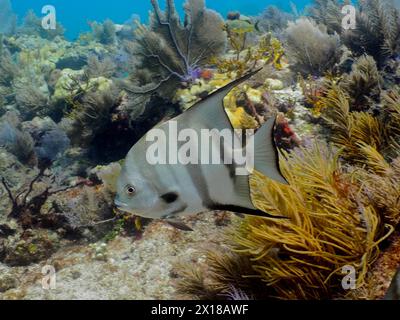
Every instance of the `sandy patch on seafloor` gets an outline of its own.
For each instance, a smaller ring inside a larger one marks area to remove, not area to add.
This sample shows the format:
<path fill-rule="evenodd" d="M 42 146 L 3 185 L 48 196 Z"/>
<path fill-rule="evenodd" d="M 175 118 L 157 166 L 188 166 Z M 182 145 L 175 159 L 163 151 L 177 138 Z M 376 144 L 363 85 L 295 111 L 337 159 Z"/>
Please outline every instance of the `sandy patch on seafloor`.
<path fill-rule="evenodd" d="M 95 258 L 93 247 L 86 245 L 73 245 L 62 249 L 56 253 L 47 261 L 26 267 L 11 268 L 0 264 L 0 273 L 9 275 L 15 278 L 18 284 L 15 288 L 0 294 L 0 299 L 173 299 L 177 297 L 174 285 L 174 265 L 182 261 L 200 261 L 205 258 L 200 253 L 201 249 L 217 244 L 221 245 L 223 227 L 217 227 L 213 213 L 200 214 L 192 225 L 194 232 L 185 232 L 177 230 L 161 222 L 154 222 L 147 226 L 142 238 L 138 240 L 130 237 L 118 237 L 114 240 L 109 242 L 105 248 L 105 259 Z M 44 265 L 53 265 L 56 269 L 56 289 L 47 290 L 42 289 L 42 276 L 41 272 Z"/>
<path fill-rule="evenodd" d="M 0 276 L 7 275 L 16 281 L 16 287 L 0 294 L 0 299 L 48 299 L 52 300 L 61 299 L 128 299 L 132 300 L 141 299 L 173 299 L 182 298 L 176 291 L 174 284 L 176 280 L 176 266 L 186 262 L 195 262 L 204 266 L 206 262 L 203 250 L 215 246 L 223 246 L 224 227 L 216 227 L 216 216 L 212 213 L 206 213 L 190 219 L 194 232 L 185 232 L 177 230 L 161 222 L 154 222 L 147 226 L 142 238 L 138 240 L 132 237 L 118 237 L 108 243 L 105 248 L 105 259 L 96 259 L 94 249 L 88 245 L 72 245 L 63 248 L 46 261 L 26 267 L 16 267 L 12 268 L 0 263 Z M 348 299 L 380 299 L 384 296 L 397 269 L 400 265 L 400 234 L 398 230 L 390 239 L 390 245 L 381 254 L 370 270 L 366 283 L 360 288 L 349 294 Z M 43 290 L 42 285 L 42 277 L 41 270 L 44 265 L 53 265 L 56 269 L 56 288 L 51 290 Z M 228 214 L 228 220 L 232 218 L 232 214 Z"/>

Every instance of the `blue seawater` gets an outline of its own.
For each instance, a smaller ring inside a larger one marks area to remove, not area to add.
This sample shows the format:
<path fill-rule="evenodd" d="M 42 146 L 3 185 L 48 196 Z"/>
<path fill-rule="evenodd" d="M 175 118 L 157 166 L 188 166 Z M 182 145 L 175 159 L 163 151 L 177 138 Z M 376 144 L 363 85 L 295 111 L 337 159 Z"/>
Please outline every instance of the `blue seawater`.
<path fill-rule="evenodd" d="M 42 7 L 46 5 L 53 5 L 57 11 L 57 19 L 66 29 L 66 37 L 73 40 L 82 32 L 89 30 L 88 21 L 103 21 L 106 19 L 110 19 L 116 23 L 123 23 L 129 20 L 133 14 L 140 16 L 142 22 L 147 22 L 151 5 L 150 1 L 146 0 L 67 0 L 11 0 L 14 12 L 18 15 L 19 19 L 23 18 L 29 10 L 33 10 L 36 14 L 40 16 Z M 238 11 L 245 15 L 257 15 L 270 5 L 274 5 L 283 10 L 287 11 L 291 11 L 291 2 L 295 5 L 297 9 L 301 11 L 306 5 L 310 3 L 310 0 L 299 0 L 295 1 L 283 0 L 206 0 L 206 6 L 215 10 L 225 17 L 228 12 L 233 11 Z M 181 15 L 183 14 L 182 5 L 186 0 L 175 0 L 176 6 Z M 160 5 L 163 7 L 166 1 L 160 0 Z"/>

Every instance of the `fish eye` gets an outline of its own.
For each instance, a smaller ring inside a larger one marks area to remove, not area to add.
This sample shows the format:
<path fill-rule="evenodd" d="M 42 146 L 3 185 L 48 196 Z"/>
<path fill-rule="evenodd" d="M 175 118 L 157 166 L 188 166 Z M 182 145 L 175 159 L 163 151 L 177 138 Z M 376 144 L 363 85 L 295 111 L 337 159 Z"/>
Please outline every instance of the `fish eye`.
<path fill-rule="evenodd" d="M 127 185 L 125 190 L 126 190 L 127 195 L 129 196 L 133 196 L 136 192 L 136 191 L 135 187 L 131 185 Z"/>

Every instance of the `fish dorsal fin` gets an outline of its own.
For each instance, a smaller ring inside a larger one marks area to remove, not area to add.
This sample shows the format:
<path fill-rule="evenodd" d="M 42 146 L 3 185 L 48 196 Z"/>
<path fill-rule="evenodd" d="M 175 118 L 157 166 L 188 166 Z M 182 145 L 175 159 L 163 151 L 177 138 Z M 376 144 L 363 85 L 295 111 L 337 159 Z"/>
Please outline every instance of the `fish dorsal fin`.
<path fill-rule="evenodd" d="M 280 170 L 279 163 L 279 156 L 278 151 L 275 144 L 274 135 L 274 128 L 276 120 L 276 116 L 270 118 L 267 122 L 262 125 L 260 129 L 256 132 L 254 140 L 254 154 L 255 162 L 254 160 L 255 169 L 260 172 L 264 175 L 274 180 L 284 184 L 288 184 L 287 180 L 283 176 Z"/>
<path fill-rule="evenodd" d="M 261 69 L 251 72 L 240 78 L 215 91 L 205 98 L 194 105 L 181 115 L 183 121 L 188 120 L 187 124 L 194 121 L 198 124 L 206 128 L 221 130 L 228 128 L 233 130 L 231 123 L 224 109 L 224 98 L 231 90 L 251 77 L 260 71 Z"/>

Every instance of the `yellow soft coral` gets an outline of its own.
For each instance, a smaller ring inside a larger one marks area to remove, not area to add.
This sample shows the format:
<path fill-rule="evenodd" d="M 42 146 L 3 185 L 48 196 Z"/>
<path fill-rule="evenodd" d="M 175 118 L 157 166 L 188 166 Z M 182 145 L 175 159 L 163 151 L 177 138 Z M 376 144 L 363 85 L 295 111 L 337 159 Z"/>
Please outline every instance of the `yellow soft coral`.
<path fill-rule="evenodd" d="M 348 265 L 355 268 L 358 286 L 362 285 L 368 268 L 376 259 L 379 253 L 378 245 L 390 232 L 382 234 L 380 215 L 371 203 L 364 203 L 360 195 L 361 186 L 353 181 L 353 177 L 342 170 L 337 159 L 338 154 L 331 154 L 326 147 L 316 145 L 310 150 L 303 149 L 300 154 L 291 155 L 288 161 L 282 161 L 282 170 L 289 183 L 288 187 L 269 180 L 259 174 L 255 174 L 251 180 L 254 203 L 261 209 L 274 215 L 286 215 L 289 220 L 277 220 L 254 217 L 246 217 L 234 234 L 235 250 L 253 261 L 254 274 L 263 280 L 279 298 L 321 298 L 332 297 L 333 292 L 344 293 L 340 283 L 343 278 L 342 268 Z"/>
<path fill-rule="evenodd" d="M 321 98 L 322 108 L 322 117 L 326 120 L 332 131 L 331 139 L 338 147 L 342 149 L 342 156 L 352 162 L 363 162 L 366 160 L 363 153 L 360 150 L 360 144 L 365 144 L 370 146 L 381 152 L 388 147 L 388 128 L 382 120 L 382 119 L 367 112 L 354 112 L 350 111 L 350 103 L 348 95 L 336 85 L 332 85 L 327 91 L 325 96 Z"/>
<path fill-rule="evenodd" d="M 359 168 L 352 170 L 341 168 L 338 151 L 331 151 L 325 143 L 316 143 L 312 147 L 302 148 L 295 152 L 282 155 L 281 168 L 290 185 L 285 185 L 272 181 L 256 172 L 251 178 L 252 199 L 256 206 L 262 210 L 276 216 L 285 216 L 289 219 L 278 219 L 247 216 L 232 227 L 227 234 L 227 243 L 233 250 L 214 250 L 207 255 L 207 264 L 210 268 L 203 277 L 208 279 L 207 283 L 201 283 L 192 277 L 192 282 L 185 280 L 187 284 L 194 282 L 198 287 L 195 292 L 197 296 L 206 297 L 210 292 L 216 296 L 228 292 L 233 285 L 258 299 L 272 298 L 287 299 L 319 299 L 342 298 L 353 293 L 342 286 L 342 281 L 347 273 L 341 273 L 345 269 L 354 268 L 356 289 L 363 286 L 368 272 L 380 253 L 379 244 L 392 233 L 400 215 L 399 197 L 400 189 L 395 182 L 400 177 L 400 158 L 391 165 L 387 163 L 369 147 L 364 146 L 364 151 L 376 173 Z M 385 193 L 391 194 L 385 206 Z"/>
<path fill-rule="evenodd" d="M 232 124 L 233 128 L 238 129 L 253 129 L 257 127 L 257 121 L 246 112 L 242 107 L 239 107 L 234 110 L 226 109 L 229 118 Z"/>
<path fill-rule="evenodd" d="M 279 40 L 271 36 L 271 34 L 267 34 L 259 39 L 258 45 L 251 47 L 237 49 L 234 55 L 230 57 L 220 58 L 215 58 L 210 61 L 216 65 L 220 73 L 226 73 L 229 77 L 240 76 L 244 74 L 255 66 L 260 63 L 265 64 L 271 64 L 278 70 L 284 68 L 281 61 L 284 54 L 283 47 Z"/>

